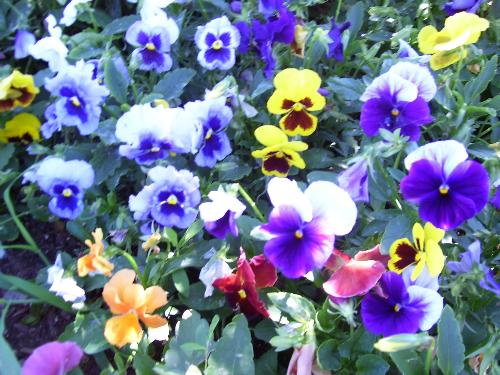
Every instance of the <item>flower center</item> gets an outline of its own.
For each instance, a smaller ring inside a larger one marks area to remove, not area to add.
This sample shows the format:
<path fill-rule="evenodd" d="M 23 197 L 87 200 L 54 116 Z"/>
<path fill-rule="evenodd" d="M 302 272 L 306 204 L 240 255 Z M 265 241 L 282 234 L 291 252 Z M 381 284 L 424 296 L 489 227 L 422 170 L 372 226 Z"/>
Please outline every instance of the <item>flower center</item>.
<path fill-rule="evenodd" d="M 156 49 L 155 45 L 152 43 L 150 42 L 146 44 L 145 47 L 147 50 L 151 51 L 155 51 Z"/>
<path fill-rule="evenodd" d="M 160 151 L 160 147 L 156 146 L 152 147 L 150 150 L 150 152 L 155 153 L 159 152 Z"/>
<path fill-rule="evenodd" d="M 238 294 L 241 299 L 245 299 L 247 297 L 246 292 L 242 289 L 238 291 Z"/>
<path fill-rule="evenodd" d="M 294 234 L 295 238 L 297 239 L 301 239 L 303 238 L 303 234 L 302 230 L 296 230 Z"/>
<path fill-rule="evenodd" d="M 394 306 L 394 310 L 395 312 L 399 312 L 399 311 L 401 308 L 402 307 L 398 304 L 397 304 L 395 305 Z"/>
<path fill-rule="evenodd" d="M 67 188 L 65 188 L 62 193 L 63 196 L 67 198 L 72 196 L 72 194 L 73 194 L 71 189 Z"/>
<path fill-rule="evenodd" d="M 393 110 L 392 108 L 391 115 L 395 117 L 396 117 L 400 115 L 400 111 L 398 109 L 394 108 Z"/>
<path fill-rule="evenodd" d="M 441 195 L 447 195 L 449 191 L 449 186 L 447 184 L 443 184 L 439 187 L 439 191 Z"/>
<path fill-rule="evenodd" d="M 205 137 L 206 140 L 208 140 L 212 137 L 213 133 L 213 130 L 211 129 L 209 129 L 206 134 Z"/>
<path fill-rule="evenodd" d="M 170 205 L 175 205 L 179 202 L 178 201 L 177 197 L 173 194 L 168 197 L 167 202 Z"/>
<path fill-rule="evenodd" d="M 221 41 L 219 40 L 215 40 L 217 41 L 214 41 L 212 45 L 212 49 L 217 50 L 221 49 L 222 47 L 223 46 Z"/>
<path fill-rule="evenodd" d="M 81 105 L 81 103 L 77 96 L 74 96 L 70 98 L 71 103 L 76 107 L 80 107 Z"/>
<path fill-rule="evenodd" d="M 282 151 L 278 151 L 274 156 L 277 158 L 284 158 L 285 156 L 285 155 Z"/>
<path fill-rule="evenodd" d="M 293 104 L 292 109 L 295 111 L 302 111 L 304 109 L 304 105 L 302 103 L 298 102 L 297 102 Z"/>

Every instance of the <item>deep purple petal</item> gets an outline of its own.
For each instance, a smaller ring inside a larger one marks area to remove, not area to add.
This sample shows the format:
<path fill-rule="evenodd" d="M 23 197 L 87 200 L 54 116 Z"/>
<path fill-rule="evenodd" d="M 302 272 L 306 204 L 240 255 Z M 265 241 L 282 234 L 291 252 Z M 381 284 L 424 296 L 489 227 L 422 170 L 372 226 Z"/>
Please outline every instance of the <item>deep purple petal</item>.
<path fill-rule="evenodd" d="M 391 113 L 393 106 L 391 102 L 385 99 L 377 99 L 370 99 L 363 104 L 360 120 L 360 125 L 367 136 L 372 137 L 378 135 L 380 127 L 387 128 L 391 128 Z"/>
<path fill-rule="evenodd" d="M 461 163 L 453 170 L 447 181 L 451 192 L 464 196 L 470 199 L 475 203 L 476 213 L 482 210 L 488 201 L 489 189 L 489 181 L 486 169 L 478 162 L 469 160 Z"/>
<path fill-rule="evenodd" d="M 205 56 L 205 60 L 209 63 L 213 63 L 215 61 L 219 61 L 223 63 L 227 62 L 230 58 L 231 56 L 230 49 L 226 48 L 221 48 L 217 50 L 212 48 L 206 50 L 204 56 Z"/>

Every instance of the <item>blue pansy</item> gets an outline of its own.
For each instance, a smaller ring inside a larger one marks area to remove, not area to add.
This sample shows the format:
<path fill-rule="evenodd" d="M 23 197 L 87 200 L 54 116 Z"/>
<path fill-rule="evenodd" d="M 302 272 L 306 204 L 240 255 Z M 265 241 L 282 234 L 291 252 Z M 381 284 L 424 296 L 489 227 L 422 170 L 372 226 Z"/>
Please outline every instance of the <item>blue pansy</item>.
<path fill-rule="evenodd" d="M 339 26 L 336 24 L 334 18 L 331 21 L 331 28 L 328 34 L 332 42 L 327 45 L 329 49 L 327 55 L 328 58 L 334 58 L 338 61 L 343 61 L 344 57 L 343 54 L 342 33 L 349 28 L 351 24 L 349 21 L 345 22 Z"/>
<path fill-rule="evenodd" d="M 62 158 L 50 157 L 43 160 L 35 170 L 31 170 L 25 173 L 25 181 L 30 181 L 39 185 L 40 189 L 52 197 L 48 206 L 53 215 L 66 219 L 74 219 L 80 215 L 84 209 L 83 199 L 85 190 L 91 187 L 94 182 L 94 171 L 91 165 L 85 161 L 79 160 L 64 161 Z"/>

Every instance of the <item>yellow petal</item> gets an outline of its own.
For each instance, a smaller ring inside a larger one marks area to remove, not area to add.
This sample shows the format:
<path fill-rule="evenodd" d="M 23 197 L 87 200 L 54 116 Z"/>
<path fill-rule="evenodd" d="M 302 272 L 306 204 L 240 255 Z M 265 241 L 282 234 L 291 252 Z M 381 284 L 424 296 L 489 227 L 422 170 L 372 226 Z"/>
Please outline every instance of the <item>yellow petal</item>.
<path fill-rule="evenodd" d="M 437 242 L 431 240 L 426 242 L 426 261 L 427 267 L 429 271 L 430 276 L 435 277 L 439 275 L 444 267 L 446 257 L 444 256 L 441 248 Z"/>
<path fill-rule="evenodd" d="M 0 130 L 0 141 L 5 143 L 10 142 L 14 140 L 23 142 L 28 141 L 29 143 L 29 138 L 34 141 L 40 140 L 40 130 L 41 124 L 37 117 L 31 114 L 27 113 L 21 113 L 12 118 L 11 120 L 6 122 L 5 128 Z"/>
<path fill-rule="evenodd" d="M 415 281 L 419 276 L 423 270 L 425 266 L 426 262 L 426 256 L 425 254 L 421 254 L 421 258 L 420 259 L 416 265 L 412 273 L 411 278 L 412 281 Z"/>
<path fill-rule="evenodd" d="M 433 26 L 426 26 L 421 29 L 418 35 L 418 46 L 420 50 L 423 54 L 432 54 L 436 52 L 435 48 L 436 40 L 438 33 L 437 29 Z"/>
<path fill-rule="evenodd" d="M 471 44 L 478 41 L 481 32 L 486 30 L 489 26 L 488 20 L 482 18 L 473 13 L 461 12 L 449 17 L 445 21 L 445 26 L 443 30 L 447 32 L 453 36 L 453 38 L 463 38 L 462 35 L 467 33 L 467 38 L 464 39 L 463 45 Z"/>
<path fill-rule="evenodd" d="M 287 152 L 286 152 L 289 157 L 290 157 L 289 161 L 291 165 L 296 167 L 300 169 L 304 169 L 306 165 L 306 164 L 302 157 L 297 152 L 290 150 Z"/>
<path fill-rule="evenodd" d="M 426 241 L 431 240 L 437 243 L 441 241 L 445 235 L 445 231 L 441 229 L 435 227 L 432 223 L 428 222 L 424 225 L 425 239 Z"/>
<path fill-rule="evenodd" d="M 430 66 L 432 70 L 437 70 L 442 69 L 451 65 L 455 63 L 461 59 L 467 57 L 467 50 L 463 49 L 461 55 L 460 50 L 448 52 L 440 52 L 433 55 L 430 60 Z"/>
<path fill-rule="evenodd" d="M 412 230 L 413 239 L 417 249 L 420 251 L 424 251 L 425 239 L 425 233 L 424 229 L 420 223 L 415 223 Z"/>
<path fill-rule="evenodd" d="M 139 323 L 138 317 L 133 313 L 129 313 L 111 318 L 106 323 L 104 333 L 105 337 L 109 343 L 120 348 L 127 344 L 136 343 L 140 342 L 142 337 L 143 331 Z"/>
<path fill-rule="evenodd" d="M 262 144 L 266 146 L 271 146 L 284 143 L 288 141 L 288 137 L 286 135 L 281 129 L 275 126 L 269 125 L 263 125 L 256 129 L 254 133 L 258 141 Z"/>
<path fill-rule="evenodd" d="M 308 149 L 308 147 L 307 143 L 299 141 L 290 141 L 292 142 L 288 142 L 282 146 L 282 149 L 285 150 L 300 151 L 304 151 Z"/>
<path fill-rule="evenodd" d="M 292 136 L 300 135 L 303 136 L 308 136 L 312 134 L 316 129 L 318 120 L 316 116 L 309 114 L 307 111 L 304 110 L 300 111 L 292 111 L 280 119 L 279 124 L 281 128 L 287 135 Z"/>
<path fill-rule="evenodd" d="M 267 108 L 270 113 L 275 114 L 283 114 L 289 112 L 290 108 L 286 106 L 286 101 L 290 100 L 291 94 L 283 90 L 275 90 L 274 92 L 268 100 L 267 104 Z"/>
<path fill-rule="evenodd" d="M 325 107 L 326 103 L 326 98 L 322 95 L 320 94 L 316 91 L 312 91 L 306 95 L 311 100 L 312 104 L 312 106 L 307 108 L 308 111 L 316 111 L 321 110 Z"/>
<path fill-rule="evenodd" d="M 410 265 L 415 263 L 415 259 L 417 252 L 410 240 L 406 238 L 402 238 L 395 241 L 391 246 L 389 250 L 390 259 L 388 263 L 388 268 L 392 271 L 400 274 L 406 268 Z"/>

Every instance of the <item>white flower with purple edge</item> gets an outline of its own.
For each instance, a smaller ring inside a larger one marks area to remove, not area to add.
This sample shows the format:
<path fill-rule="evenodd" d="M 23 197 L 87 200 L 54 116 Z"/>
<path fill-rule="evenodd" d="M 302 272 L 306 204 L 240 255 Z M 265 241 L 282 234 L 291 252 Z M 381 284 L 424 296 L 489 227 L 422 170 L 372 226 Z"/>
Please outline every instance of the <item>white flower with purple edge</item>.
<path fill-rule="evenodd" d="M 179 29 L 174 20 L 166 17 L 155 16 L 135 22 L 130 26 L 125 35 L 125 39 L 128 43 L 136 48 L 132 54 L 132 60 L 139 65 L 139 69 L 148 71 L 153 70 L 160 72 L 168 71 L 172 66 L 172 59 L 169 53 L 172 45 L 179 37 Z"/>
<path fill-rule="evenodd" d="M 216 191 L 212 191 L 207 195 L 212 201 L 203 203 L 199 206 L 201 220 L 202 219 L 204 222 L 206 231 L 223 241 L 230 232 L 234 237 L 238 237 L 238 229 L 235 221 L 241 216 L 246 207 L 232 194 L 221 190 Z"/>
<path fill-rule="evenodd" d="M 120 155 L 133 159 L 139 164 L 150 164 L 157 160 L 166 158 L 171 153 L 192 153 L 196 151 L 200 142 L 201 132 L 201 126 L 198 120 L 191 114 L 181 108 L 165 108 L 161 106 L 153 107 L 149 104 L 133 105 L 130 110 L 120 117 L 116 125 L 116 137 L 126 144 L 120 146 L 119 151 Z"/>
<path fill-rule="evenodd" d="M 223 277 L 230 275 L 232 271 L 231 267 L 222 259 L 217 255 L 213 256 L 200 271 L 199 278 L 201 282 L 205 285 L 206 289 L 204 295 L 205 298 L 209 297 L 213 294 L 214 288 L 212 284 L 216 280 Z M 201 205 L 200 210 L 201 212 Z"/>
<path fill-rule="evenodd" d="M 210 70 L 218 69 L 227 70 L 234 66 L 235 60 L 235 50 L 239 47 L 241 37 L 237 28 L 232 25 L 226 16 L 222 16 L 211 21 L 203 26 L 199 26 L 195 34 L 195 42 L 200 51 L 198 54 L 198 61 L 200 65 Z"/>
<path fill-rule="evenodd" d="M 49 210 L 56 216 L 66 219 L 74 219 L 80 215 L 84 209 L 84 205 L 83 200 L 85 191 L 93 185 L 95 174 L 91 165 L 84 161 L 78 160 L 65 161 L 62 159 L 54 157 L 48 157 L 41 162 L 34 170 L 30 170 L 25 173 L 24 180 L 37 183 L 42 191 L 51 196 L 49 204 Z"/>

